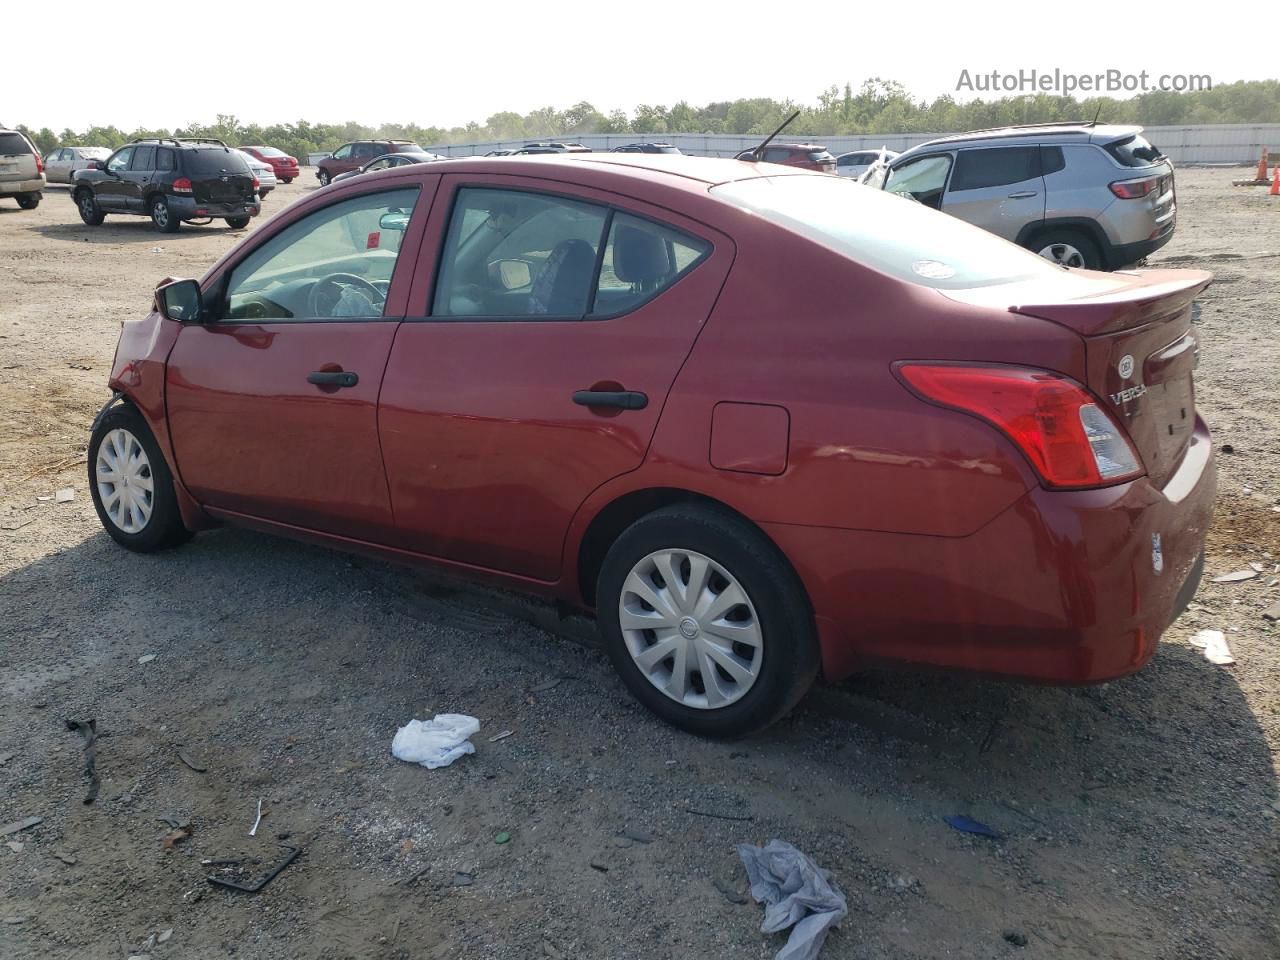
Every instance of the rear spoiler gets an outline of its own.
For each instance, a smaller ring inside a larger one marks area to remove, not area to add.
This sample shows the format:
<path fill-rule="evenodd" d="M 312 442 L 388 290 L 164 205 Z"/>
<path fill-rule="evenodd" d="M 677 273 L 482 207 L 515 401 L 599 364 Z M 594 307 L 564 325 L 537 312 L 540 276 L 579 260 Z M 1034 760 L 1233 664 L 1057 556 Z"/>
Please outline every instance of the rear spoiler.
<path fill-rule="evenodd" d="M 1092 336 L 1140 326 L 1175 314 L 1183 310 L 1211 284 L 1214 275 L 1204 270 L 1156 269 L 1134 275 L 1131 284 L 1101 295 L 1050 304 L 1032 304 L 1009 306 L 1009 312 L 1037 317 L 1063 325 L 1084 336 Z M 1118 279 L 1124 274 L 1112 274 Z"/>

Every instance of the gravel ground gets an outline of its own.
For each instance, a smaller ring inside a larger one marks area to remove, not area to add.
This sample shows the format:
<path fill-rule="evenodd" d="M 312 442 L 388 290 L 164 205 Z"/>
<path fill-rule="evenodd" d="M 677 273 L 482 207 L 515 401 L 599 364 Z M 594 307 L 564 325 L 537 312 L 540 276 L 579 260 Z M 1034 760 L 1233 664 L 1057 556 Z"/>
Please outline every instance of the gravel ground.
<path fill-rule="evenodd" d="M 0 825 L 35 816 L 41 823 L 0 838 L 0 957 L 491 958 L 771 958 L 784 938 L 760 934 L 761 907 L 738 901 L 746 883 L 733 844 L 787 839 L 832 871 L 851 912 L 826 943 L 824 958 L 1261 958 L 1280 957 L 1277 754 L 1280 749 L 1280 634 L 1260 613 L 1280 596 L 1272 571 L 1280 551 L 1280 201 L 1228 185 L 1236 170 L 1180 170 L 1178 235 L 1155 259 L 1213 268 L 1218 280 L 1203 299 L 1199 404 L 1224 452 L 1207 578 L 1259 564 L 1267 572 L 1241 584 L 1207 584 L 1140 675 L 1097 688 L 1065 690 L 914 671 L 876 671 L 813 693 L 793 716 L 764 735 L 737 744 L 706 743 L 663 726 L 631 701 L 578 622 L 561 623 L 536 604 L 249 532 L 215 530 L 177 551 L 143 558 L 118 549 L 99 528 L 84 483 L 87 423 L 102 402 L 119 321 L 143 310 L 159 277 L 197 275 L 243 233 L 212 225 L 161 237 L 142 219 L 115 217 L 100 229 L 83 228 L 64 190 L 52 187 L 36 212 L 0 203 Z M 483 719 L 476 754 L 435 772 L 393 760 L 388 749 L 397 726 L 439 712 L 467 712 Z M 258 895 L 212 887 L 206 874 L 260 875 L 281 855 L 280 841 L 303 847 L 302 855 Z M 96 719 L 99 796 L 87 806 L 82 739 L 66 721 Z M 1225 630 L 1238 663 L 1216 667 L 1187 641 L 1202 626 Z M 1001 831 L 1002 840 L 960 834 L 941 819 L 963 812 Z M 308 173 L 267 200 L 271 212 L 312 187 Z M 241 869 L 203 866 L 202 861 L 247 858 Z M 256 837 L 248 837 L 260 797 L 265 817 Z M 68 503 L 45 499 L 64 486 L 76 491 Z"/>

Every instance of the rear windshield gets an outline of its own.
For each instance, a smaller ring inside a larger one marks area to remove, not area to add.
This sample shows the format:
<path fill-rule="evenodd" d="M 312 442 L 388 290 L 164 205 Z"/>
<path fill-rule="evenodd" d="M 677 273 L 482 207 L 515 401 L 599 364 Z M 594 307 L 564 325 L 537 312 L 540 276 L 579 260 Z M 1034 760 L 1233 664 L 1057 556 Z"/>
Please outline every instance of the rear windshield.
<path fill-rule="evenodd" d="M 184 150 L 184 171 L 193 174 L 215 174 L 223 172 L 230 173 L 249 174 L 249 168 L 241 155 L 232 151 L 219 149 Z"/>
<path fill-rule="evenodd" d="M 405 152 L 420 153 L 425 152 L 422 147 L 414 143 L 397 143 L 392 145 L 394 152 Z"/>
<path fill-rule="evenodd" d="M 0 155 L 28 155 L 34 152 L 26 140 L 21 134 L 14 132 L 0 133 Z"/>
<path fill-rule="evenodd" d="M 856 152 L 842 155 L 838 160 L 839 164 L 844 165 L 849 165 L 868 164 L 874 161 L 878 156 L 878 152 Z"/>
<path fill-rule="evenodd" d="M 812 150 L 808 152 L 808 159 L 813 162 L 820 162 L 833 161 L 834 157 L 830 152 L 825 150 Z"/>
<path fill-rule="evenodd" d="M 1062 268 L 991 233 L 903 197 L 867 187 L 845 178 L 800 175 L 742 180 L 715 186 L 711 191 L 721 199 L 805 237 L 880 272 L 934 289 L 958 289 L 985 286 L 1062 273 Z"/>
<path fill-rule="evenodd" d="M 1129 167 L 1139 167 L 1152 165 L 1163 159 L 1163 155 L 1160 150 L 1139 134 L 1107 145 L 1105 149 L 1120 163 Z"/>
<path fill-rule="evenodd" d="M 664 154 L 681 154 L 681 152 L 676 146 L 663 146 L 658 148 L 658 152 Z"/>
<path fill-rule="evenodd" d="M 266 147 L 257 148 L 257 152 L 267 157 L 284 157 L 288 155 L 276 148 Z"/>

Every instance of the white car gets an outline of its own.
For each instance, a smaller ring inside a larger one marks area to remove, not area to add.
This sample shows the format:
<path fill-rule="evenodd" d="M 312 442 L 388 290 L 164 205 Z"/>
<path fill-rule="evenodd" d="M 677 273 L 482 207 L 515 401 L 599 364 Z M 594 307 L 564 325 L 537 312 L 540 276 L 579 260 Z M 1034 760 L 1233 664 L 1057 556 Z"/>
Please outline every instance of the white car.
<path fill-rule="evenodd" d="M 849 177 L 860 177 L 878 160 L 883 156 L 886 162 L 898 156 L 897 152 L 882 148 L 878 150 L 863 150 L 846 153 L 837 157 L 836 168 L 837 175 Z"/>
<path fill-rule="evenodd" d="M 99 147 L 72 146 L 59 148 L 52 151 L 44 158 L 45 172 L 48 183 L 70 183 L 74 180 L 74 171 L 90 167 L 94 161 L 107 159 L 112 153 L 111 149 Z"/>
<path fill-rule="evenodd" d="M 272 166 L 245 152 L 238 149 L 234 151 L 243 158 L 260 184 L 258 192 L 259 198 L 263 200 L 277 186 L 278 182 Z"/>

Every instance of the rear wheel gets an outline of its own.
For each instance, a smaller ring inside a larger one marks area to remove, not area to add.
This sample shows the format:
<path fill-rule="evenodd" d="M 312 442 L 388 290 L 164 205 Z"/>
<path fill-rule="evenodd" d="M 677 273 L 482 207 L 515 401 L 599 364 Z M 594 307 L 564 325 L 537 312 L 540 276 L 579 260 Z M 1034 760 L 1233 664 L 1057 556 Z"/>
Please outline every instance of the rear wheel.
<path fill-rule="evenodd" d="M 77 208 L 84 224 L 95 226 L 100 225 L 104 222 L 105 215 L 101 210 L 92 191 L 86 188 L 79 191 L 76 198 Z"/>
<path fill-rule="evenodd" d="M 820 664 L 812 611 L 795 574 L 777 548 L 745 520 L 724 512 L 692 504 L 662 509 L 637 521 L 611 546 L 600 572 L 597 594 L 597 617 L 607 652 L 627 687 L 639 700 L 666 721 L 694 733 L 714 737 L 740 737 L 766 727 L 793 707 L 812 683 Z"/>
<path fill-rule="evenodd" d="M 321 186 L 328 186 L 331 182 L 331 177 L 327 171 L 321 170 L 318 175 L 318 178 Z"/>
<path fill-rule="evenodd" d="M 281 178 L 283 183 L 286 184 L 290 184 L 294 178 L 290 177 L 284 177 L 286 178 Z"/>
<path fill-rule="evenodd" d="M 146 422 L 136 408 L 127 403 L 118 405 L 104 415 L 92 432 L 88 450 L 89 485 L 96 512 L 109 535 L 124 547 L 137 552 L 150 552 L 178 545 L 193 536 L 182 522 L 170 471 Z"/>
<path fill-rule="evenodd" d="M 1080 232 L 1068 230 L 1051 230 L 1036 237 L 1030 248 L 1046 259 L 1067 267 L 1093 269 L 1102 269 L 1103 265 L 1097 245 L 1094 241 Z"/>
<path fill-rule="evenodd" d="M 149 210 L 154 225 L 159 232 L 170 233 L 176 232 L 180 226 L 181 220 L 170 209 L 165 195 L 154 195 L 150 201 Z"/>
<path fill-rule="evenodd" d="M 17 196 L 17 201 L 20 208 L 28 210 L 34 209 L 39 205 L 41 198 L 40 193 L 30 193 Z"/>
<path fill-rule="evenodd" d="M 233 217 L 225 218 L 228 226 L 233 229 L 243 229 L 249 225 L 251 217 L 244 216 L 246 217 Z"/>

